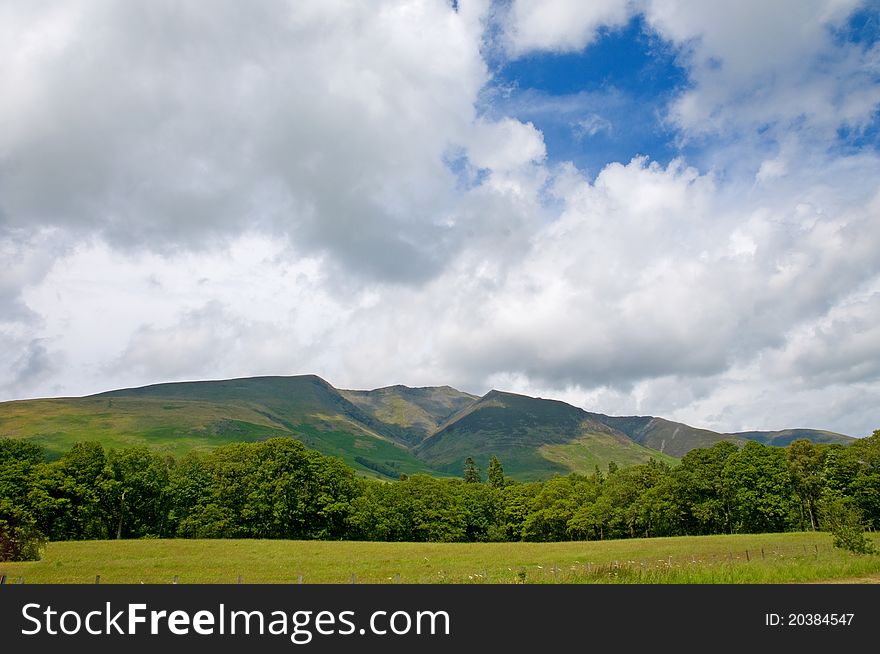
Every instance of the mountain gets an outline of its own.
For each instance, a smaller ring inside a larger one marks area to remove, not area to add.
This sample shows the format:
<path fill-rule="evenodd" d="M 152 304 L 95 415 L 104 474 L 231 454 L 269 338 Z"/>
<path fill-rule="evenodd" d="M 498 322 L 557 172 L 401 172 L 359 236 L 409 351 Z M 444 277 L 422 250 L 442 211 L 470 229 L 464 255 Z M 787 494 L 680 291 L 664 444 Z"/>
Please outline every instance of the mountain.
<path fill-rule="evenodd" d="M 454 415 L 418 445 L 414 451 L 419 458 L 453 474 L 460 469 L 463 455 L 486 461 L 494 453 L 502 461 L 506 472 L 522 479 L 547 477 L 555 473 L 592 472 L 597 465 L 604 467 L 612 460 L 621 465 L 644 463 L 653 458 L 674 462 L 672 458 L 638 445 L 622 433 L 596 420 L 586 411 L 560 401 L 542 399 L 494 390 Z"/>
<path fill-rule="evenodd" d="M 169 383 L 107 392 L 82 398 L 65 398 L 0 402 L 0 436 L 28 438 L 45 447 L 51 455 L 60 455 L 78 440 L 98 440 L 108 447 L 127 447 L 143 445 L 180 456 L 191 450 L 204 450 L 231 442 L 260 440 L 274 436 L 294 436 L 310 447 L 341 458 L 362 473 L 394 479 L 402 473 L 437 473 L 431 467 L 418 460 L 390 434 L 382 432 L 382 423 L 345 398 L 327 382 L 314 375 L 287 377 L 261 377 L 214 381 Z"/>
<path fill-rule="evenodd" d="M 724 434 L 648 416 L 615 417 L 590 412 L 559 401 L 492 390 L 481 398 L 446 386 L 414 388 L 398 385 L 369 390 L 340 390 L 315 375 L 166 383 L 111 391 L 85 397 L 0 402 L 0 437 L 27 438 L 45 447 L 50 456 L 58 456 L 79 440 L 98 440 L 107 447 L 145 446 L 180 456 L 192 450 L 203 450 L 231 442 L 260 440 L 274 436 L 291 436 L 324 453 L 337 456 L 363 474 L 385 479 L 416 473 L 460 476 L 464 459 L 470 456 L 484 469 L 493 454 L 499 457 L 508 475 L 524 480 L 574 472 L 588 473 L 613 461 L 621 467 L 656 459 L 672 463 L 691 449 L 730 439 L 740 445 L 751 439 L 781 447 L 800 437 L 818 442 L 847 444 L 854 439 L 831 432 L 803 429 Z"/>
<path fill-rule="evenodd" d="M 827 431 L 808 429 L 793 429 L 778 431 L 754 431 L 727 433 L 721 433 L 693 427 L 661 418 L 646 416 L 616 417 L 599 414 L 590 414 L 597 420 L 608 426 L 625 434 L 635 442 L 647 447 L 675 457 L 681 457 L 692 449 L 709 447 L 725 439 L 741 446 L 750 439 L 769 445 L 784 446 L 797 439 L 806 439 L 818 443 L 832 443 L 846 445 L 856 440 L 851 437 Z"/>
<path fill-rule="evenodd" d="M 478 400 L 477 396 L 462 392 L 448 386 L 413 388 L 400 385 L 396 385 L 367 391 L 355 390 L 340 390 L 341 395 L 377 420 L 385 432 L 394 434 L 401 443 L 410 446 L 416 445 L 432 433 L 451 416 Z"/>

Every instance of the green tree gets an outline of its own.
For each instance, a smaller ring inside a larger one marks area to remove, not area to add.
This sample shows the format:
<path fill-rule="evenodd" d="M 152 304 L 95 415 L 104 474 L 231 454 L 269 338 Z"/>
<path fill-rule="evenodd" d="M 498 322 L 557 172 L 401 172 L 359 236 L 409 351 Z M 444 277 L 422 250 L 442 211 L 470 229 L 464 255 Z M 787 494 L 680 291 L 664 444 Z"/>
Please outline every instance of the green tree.
<path fill-rule="evenodd" d="M 40 558 L 41 551 L 47 540 L 43 534 L 37 527 L 36 522 L 27 510 L 14 504 L 7 499 L 0 499 L 0 561 L 21 561 L 36 560 Z"/>
<path fill-rule="evenodd" d="M 737 446 L 727 441 L 722 441 L 709 448 L 699 448 L 689 451 L 682 459 L 681 464 L 671 471 L 671 482 L 677 494 L 679 504 L 682 533 L 698 535 L 732 532 L 732 499 L 729 486 L 726 482 L 723 473 L 727 461 L 738 452 Z"/>
<path fill-rule="evenodd" d="M 345 537 L 350 525 L 351 500 L 362 492 L 362 487 L 353 470 L 337 459 L 309 450 L 299 441 L 289 438 L 273 438 L 259 443 L 236 443 L 217 448 L 205 456 L 185 459 L 171 475 L 168 487 L 169 521 L 180 535 L 200 537 L 277 538 L 298 539 L 335 539 Z"/>
<path fill-rule="evenodd" d="M 880 529 L 880 430 L 876 430 L 870 437 L 859 439 L 847 449 L 847 453 L 855 472 L 849 490 L 855 504 L 867 524 L 874 529 Z"/>
<path fill-rule="evenodd" d="M 503 540 L 503 537 L 496 528 L 499 522 L 501 507 L 501 498 L 499 490 L 488 485 L 478 484 L 455 483 L 452 489 L 457 497 L 459 506 L 464 520 L 465 540 L 469 542 L 482 542 L 490 540 Z"/>
<path fill-rule="evenodd" d="M 755 441 L 749 441 L 742 449 L 727 459 L 722 475 L 731 495 L 734 531 L 752 533 L 785 531 L 790 525 L 789 517 L 793 512 L 795 500 L 785 451 L 779 448 L 764 445 Z"/>
<path fill-rule="evenodd" d="M 107 465 L 115 483 L 108 503 L 111 507 L 111 521 L 114 526 L 113 536 L 117 538 L 138 538 L 146 536 L 167 535 L 168 494 L 169 467 L 174 462 L 144 447 L 110 450 L 107 457 Z"/>
<path fill-rule="evenodd" d="M 490 460 L 487 471 L 487 480 L 490 487 L 497 489 L 503 488 L 505 483 L 503 467 L 497 456 L 493 455 Z"/>
<path fill-rule="evenodd" d="M 27 503 L 40 530 L 51 540 L 108 538 L 111 523 L 108 502 L 112 503 L 113 484 L 103 448 L 98 442 L 77 442 L 57 462 L 36 466 L 33 471 L 27 499 Z"/>
<path fill-rule="evenodd" d="M 580 507 L 591 504 L 596 500 L 599 490 L 592 477 L 574 474 L 563 477 L 555 477 L 540 484 L 539 490 L 530 504 L 528 513 L 523 524 L 523 539 L 531 541 L 562 541 L 577 537 L 569 524 Z"/>
<path fill-rule="evenodd" d="M 790 444 L 787 450 L 787 459 L 791 476 L 793 490 L 798 500 L 800 516 L 800 527 L 803 531 L 808 524 L 811 530 L 818 530 L 817 513 L 817 504 L 820 500 L 823 486 L 823 451 L 812 442 L 804 439 L 799 439 Z"/>
<path fill-rule="evenodd" d="M 861 516 L 858 510 L 849 499 L 836 496 L 829 496 L 822 501 L 820 505 L 824 523 L 828 526 L 833 538 L 833 546 L 859 554 L 870 554 L 876 552 L 873 543 L 865 536 Z"/>
<path fill-rule="evenodd" d="M 523 541 L 525 522 L 529 514 L 531 504 L 543 485 L 537 482 L 524 484 L 520 483 L 508 484 L 501 490 L 501 508 L 498 521 L 499 525 L 499 532 L 503 535 L 503 539 L 509 541 Z"/>
<path fill-rule="evenodd" d="M 41 549 L 47 540 L 39 528 L 27 500 L 33 481 L 35 470 L 42 465 L 43 453 L 41 448 L 25 441 L 1 438 L 0 443 L 0 561 L 34 560 L 39 558 Z"/>
<path fill-rule="evenodd" d="M 472 457 L 467 457 L 464 463 L 464 471 L 463 478 L 466 483 L 481 483 L 482 480 L 480 471 Z"/>
<path fill-rule="evenodd" d="M 169 472 L 167 532 L 171 535 L 195 538 L 215 538 L 225 536 L 229 531 L 227 521 L 220 526 L 210 524 L 217 513 L 207 512 L 198 508 L 211 504 L 212 496 L 211 475 L 203 455 L 192 451 L 183 457 Z"/>

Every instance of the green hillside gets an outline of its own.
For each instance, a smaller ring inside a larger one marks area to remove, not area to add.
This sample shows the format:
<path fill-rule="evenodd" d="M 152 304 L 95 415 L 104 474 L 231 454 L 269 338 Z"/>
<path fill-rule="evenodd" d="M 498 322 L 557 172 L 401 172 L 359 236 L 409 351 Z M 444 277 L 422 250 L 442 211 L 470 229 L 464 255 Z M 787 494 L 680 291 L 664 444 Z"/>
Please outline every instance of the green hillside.
<path fill-rule="evenodd" d="M 853 438 L 832 432 L 808 429 L 797 429 L 778 431 L 758 431 L 727 433 L 721 433 L 693 427 L 661 418 L 646 416 L 614 417 L 601 414 L 589 414 L 594 418 L 606 425 L 625 434 L 635 442 L 674 457 L 680 457 L 695 448 L 707 448 L 723 440 L 729 441 L 741 446 L 749 440 L 755 440 L 768 445 L 785 446 L 798 439 L 806 439 L 818 443 L 836 443 L 845 445 L 854 442 Z"/>
<path fill-rule="evenodd" d="M 461 467 L 461 459 L 469 455 L 482 465 L 493 455 L 498 456 L 508 473 L 522 479 L 534 479 L 573 472 L 591 473 L 597 465 L 604 468 L 611 460 L 620 465 L 644 463 L 653 458 L 673 462 L 672 458 L 638 445 L 621 433 L 591 418 L 587 412 L 560 401 L 541 399 L 493 390 L 478 401 L 452 417 L 439 430 L 423 441 L 415 450 L 418 457 L 451 473 L 456 473 Z"/>
<path fill-rule="evenodd" d="M 620 467 L 640 463 L 653 458 L 671 463 L 692 449 L 730 440 L 742 446 L 748 439 L 783 447 L 799 437 L 822 443 L 851 443 L 852 438 L 825 431 L 801 429 L 723 434 L 649 416 L 618 417 L 591 413 L 563 402 L 495 391 L 480 398 L 447 386 L 412 388 L 398 385 L 370 390 L 339 390 L 315 375 L 169 383 L 111 391 L 87 397 L 0 402 L 0 437 L 25 438 L 44 446 L 50 456 L 58 456 L 77 441 L 98 440 L 106 447 L 145 446 L 180 456 L 191 450 L 206 450 L 229 442 L 256 441 L 275 436 L 293 436 L 318 451 L 337 456 L 363 474 L 389 480 L 417 472 L 460 476 L 464 459 L 471 456 L 484 470 L 492 454 L 499 457 L 508 475 L 525 481 L 573 472 L 588 473 L 613 461 Z"/>
<path fill-rule="evenodd" d="M 780 447 L 784 447 L 799 439 L 805 439 L 817 443 L 849 445 L 857 439 L 830 431 L 807 429 L 788 429 L 773 431 L 758 431 L 738 432 L 731 435 L 743 439 L 755 440 L 764 444 Z"/>
<path fill-rule="evenodd" d="M 315 376 L 267 377 L 219 381 L 173 383 L 113 391 L 88 397 L 17 401 L 0 403 L 0 436 L 29 439 L 45 447 L 51 456 L 66 451 L 75 441 L 98 440 L 107 447 L 146 446 L 180 456 L 191 450 L 205 450 L 230 442 L 263 440 L 273 436 L 294 436 L 310 447 L 341 458 L 362 473 L 385 478 L 397 478 L 401 473 L 436 472 L 413 456 L 391 438 L 372 429 L 370 425 L 374 420 L 344 398 L 330 384 Z"/>
<path fill-rule="evenodd" d="M 402 442 L 408 445 L 416 445 L 433 432 L 451 416 L 479 399 L 478 397 L 459 391 L 448 386 L 434 387 L 412 388 L 400 385 L 396 385 L 367 391 L 355 390 L 340 390 L 341 395 L 378 421 L 384 432 L 393 434 Z"/>

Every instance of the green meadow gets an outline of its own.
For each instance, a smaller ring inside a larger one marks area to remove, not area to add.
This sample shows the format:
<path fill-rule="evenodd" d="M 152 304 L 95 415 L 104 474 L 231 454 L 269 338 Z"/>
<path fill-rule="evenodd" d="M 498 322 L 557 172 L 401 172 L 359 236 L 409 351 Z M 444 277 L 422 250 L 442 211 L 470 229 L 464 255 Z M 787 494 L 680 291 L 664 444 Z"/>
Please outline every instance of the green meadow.
<path fill-rule="evenodd" d="M 802 533 L 733 535 L 548 543 L 401 543 L 258 540 L 171 540 L 75 541 L 50 543 L 38 562 L 0 563 L 0 574 L 7 575 L 7 583 L 85 583 L 94 583 L 98 574 L 102 583 L 171 583 L 176 575 L 181 583 L 238 583 L 283 583 L 321 583 L 539 583 L 715 583 L 880 582 L 880 555 L 855 555 L 832 547 L 828 534 L 812 532 Z"/>

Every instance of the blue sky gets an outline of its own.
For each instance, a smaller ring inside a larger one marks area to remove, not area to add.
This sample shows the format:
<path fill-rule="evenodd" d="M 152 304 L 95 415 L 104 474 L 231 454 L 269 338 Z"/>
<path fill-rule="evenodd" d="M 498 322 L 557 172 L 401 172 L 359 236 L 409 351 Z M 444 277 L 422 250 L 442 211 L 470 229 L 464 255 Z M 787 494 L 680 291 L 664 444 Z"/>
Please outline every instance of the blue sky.
<path fill-rule="evenodd" d="M 683 152 L 676 142 L 676 131 L 664 122 L 667 102 L 688 86 L 687 72 L 677 61 L 675 47 L 651 31 L 640 16 L 634 16 L 625 26 L 601 29 L 596 40 L 581 51 L 569 53 L 538 52 L 511 59 L 503 56 L 489 63 L 495 68 L 492 82 L 484 91 L 486 112 L 495 115 L 511 115 L 523 121 L 531 122 L 543 133 L 549 159 L 557 161 L 571 161 L 594 176 L 608 163 L 629 160 L 638 155 L 646 155 L 664 164 Z"/>
<path fill-rule="evenodd" d="M 346 388 L 448 384 L 479 395 L 493 388 L 559 399 L 608 415 L 657 415 L 720 431 L 812 427 L 865 436 L 880 425 L 880 3 L 875 0 L 383 0 L 359 4 L 342 0 L 98 3 L 0 2 L 0 399 L 78 394 L 165 381 L 311 373 Z"/>
<path fill-rule="evenodd" d="M 645 155 L 664 165 L 677 156 L 702 163 L 701 153 L 726 137 L 721 134 L 698 142 L 682 140 L 680 133 L 668 119 L 668 104 L 693 84 L 688 74 L 688 44 L 676 44 L 666 39 L 647 23 L 643 14 L 635 14 L 623 25 L 599 26 L 592 42 L 577 51 L 533 51 L 517 55 L 495 48 L 487 49 L 487 61 L 492 71 L 492 80 L 483 90 L 481 109 L 491 116 L 509 115 L 534 124 L 543 134 L 550 161 L 571 161 L 593 178 L 607 163 L 628 161 L 637 155 Z M 854 10 L 844 22 L 827 28 L 835 44 L 842 46 L 854 45 L 866 52 L 874 47 L 880 37 L 880 3 L 870 2 Z M 835 139 L 826 141 L 827 148 L 850 152 L 867 148 L 875 150 L 880 146 L 880 112 L 875 112 L 869 123 L 838 128 Z"/>

